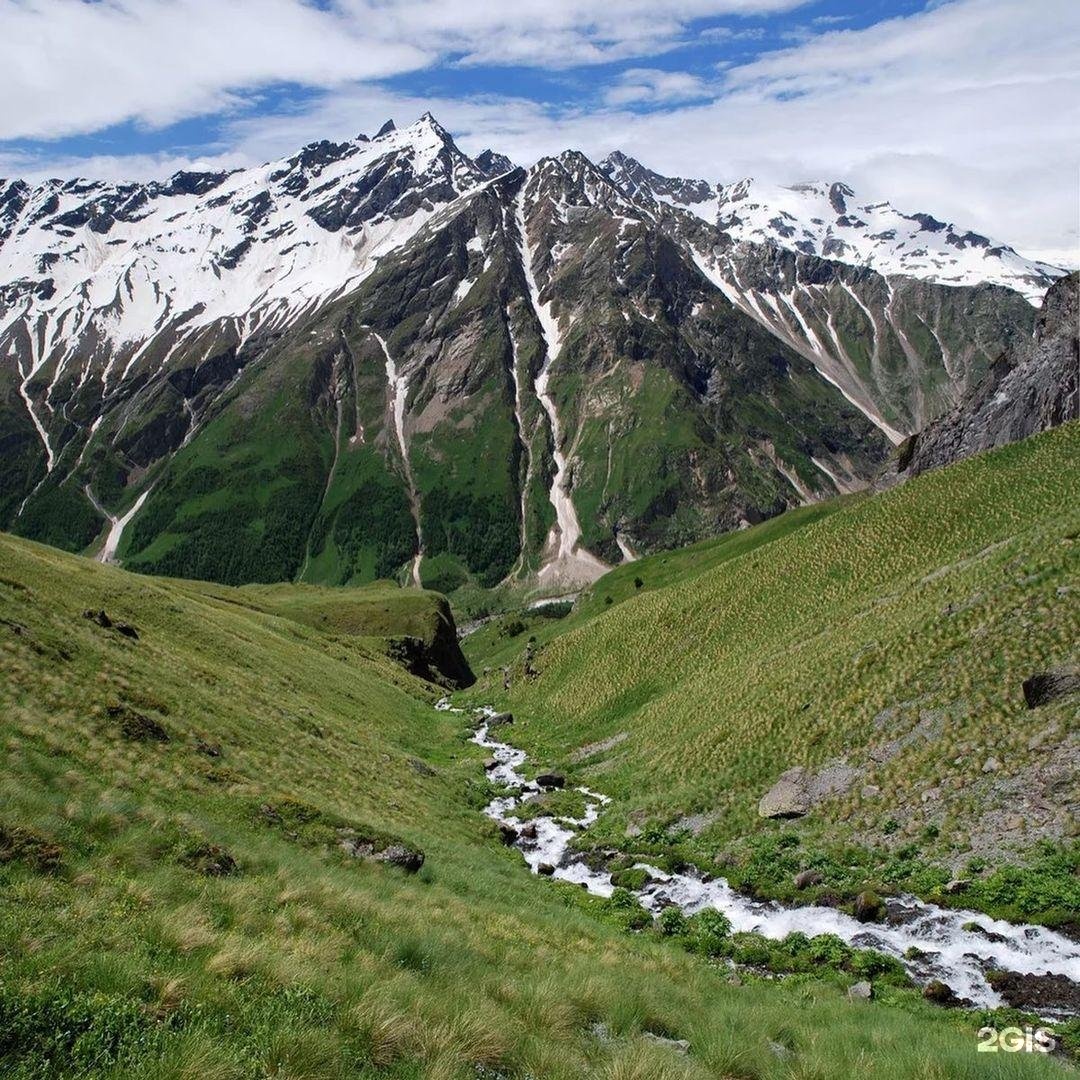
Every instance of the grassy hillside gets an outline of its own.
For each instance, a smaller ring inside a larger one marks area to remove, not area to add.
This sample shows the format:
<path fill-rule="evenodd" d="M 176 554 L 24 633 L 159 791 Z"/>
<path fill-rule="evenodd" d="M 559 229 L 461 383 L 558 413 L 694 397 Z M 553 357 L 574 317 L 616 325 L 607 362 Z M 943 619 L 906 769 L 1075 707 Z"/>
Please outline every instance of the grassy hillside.
<path fill-rule="evenodd" d="M 725 562 L 829 515 L 849 502 L 850 498 L 839 498 L 790 511 L 747 530 L 725 534 L 719 537 L 617 566 L 572 602 L 553 603 L 533 608 L 515 607 L 512 593 L 494 597 L 500 607 L 508 607 L 507 613 L 491 620 L 463 640 L 463 649 L 475 670 L 511 664 L 520 657 L 524 643 L 531 638 L 539 645 L 587 623 L 625 601 L 676 583 L 685 583 Z"/>
<path fill-rule="evenodd" d="M 501 846 L 477 809 L 487 799 L 477 749 L 464 741 L 459 718 L 431 709 L 432 692 L 356 638 L 254 609 L 249 592 L 144 578 L 2 535 L 0 542 L 0 952 L 0 1073 L 13 1078 L 76 1076 L 205 1078 L 466 1077 L 637 1078 L 918 1076 L 997 1077 L 1061 1075 L 1061 1065 L 1024 1055 L 976 1055 L 972 1017 L 935 1011 L 912 994 L 872 1003 L 849 1003 L 836 982 L 733 983 L 727 970 L 673 948 L 651 932 L 627 936 L 579 893 L 527 875 L 517 854 Z M 418 874 L 344 852 L 341 842 L 422 848 L 427 858 Z M 647 1033 L 691 1040 L 689 1056 L 647 1038 Z"/>
<path fill-rule="evenodd" d="M 396 582 L 386 580 L 345 588 L 333 588 L 310 585 L 250 585 L 238 589 L 192 581 L 175 584 L 186 591 L 279 616 L 331 634 L 365 639 L 376 650 L 398 656 L 414 673 L 448 686 L 467 686 L 474 680 L 458 644 L 453 616 L 446 598 L 431 591 L 400 587 Z M 414 638 L 421 646 L 403 655 L 401 647 L 403 638 Z"/>
<path fill-rule="evenodd" d="M 513 738 L 539 763 L 559 766 L 616 798 L 589 840 L 647 852 L 673 848 L 707 866 L 718 857 L 730 875 L 773 895 L 791 894 L 793 873 L 809 864 L 825 871 L 819 892 L 847 893 L 868 881 L 935 894 L 955 872 L 975 877 L 963 900 L 1010 914 L 1074 922 L 1080 905 L 1076 811 L 1079 756 L 1076 698 L 1028 711 L 1020 687 L 1031 672 L 1077 663 L 1080 624 L 1076 578 L 1080 563 L 1080 425 L 1075 424 L 924 477 L 884 496 L 854 501 L 789 530 L 782 519 L 702 549 L 703 569 L 677 562 L 666 576 L 663 558 L 644 560 L 599 581 L 579 613 L 539 634 L 531 678 L 522 667 L 523 637 L 497 639 L 497 628 L 470 646 L 475 664 L 513 659 L 511 692 L 503 696 L 501 676 L 480 684 L 518 717 Z M 832 762 L 852 768 L 856 779 L 794 826 L 758 819 L 758 801 L 784 771 L 798 764 L 819 771 Z M 1020 879 L 981 881 L 978 866 L 1058 859 L 1042 894 Z M 642 579 L 641 595 L 627 596 L 633 578 Z"/>

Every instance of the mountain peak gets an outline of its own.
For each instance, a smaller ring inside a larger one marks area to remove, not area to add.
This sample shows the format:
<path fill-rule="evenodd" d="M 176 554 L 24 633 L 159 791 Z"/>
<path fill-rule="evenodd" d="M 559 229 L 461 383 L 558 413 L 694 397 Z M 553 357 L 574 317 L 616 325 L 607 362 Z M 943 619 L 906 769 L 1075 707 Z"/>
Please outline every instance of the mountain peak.
<path fill-rule="evenodd" d="M 379 129 L 376 133 L 375 138 L 377 139 L 387 135 L 396 131 L 396 124 L 392 118 L 386 121 Z"/>

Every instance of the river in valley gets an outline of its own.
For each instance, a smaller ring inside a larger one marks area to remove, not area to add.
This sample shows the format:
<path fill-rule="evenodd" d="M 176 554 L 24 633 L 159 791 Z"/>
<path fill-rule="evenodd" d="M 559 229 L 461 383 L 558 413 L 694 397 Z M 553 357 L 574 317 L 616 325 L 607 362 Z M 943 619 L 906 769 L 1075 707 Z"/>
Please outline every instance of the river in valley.
<path fill-rule="evenodd" d="M 751 899 L 734 891 L 726 881 L 689 872 L 669 874 L 641 862 L 652 880 L 634 892 L 642 906 L 654 914 L 673 904 L 689 916 L 710 907 L 726 914 L 735 932 L 754 932 L 776 940 L 798 930 L 808 936 L 832 933 L 853 947 L 873 949 L 899 959 L 917 985 L 940 979 L 960 997 L 982 1008 L 1005 1004 L 987 980 L 986 972 L 997 969 L 1024 974 L 1059 974 L 1080 983 L 1080 944 L 1044 927 L 1013 924 L 971 911 L 947 909 L 906 896 L 889 899 L 887 921 L 866 924 L 837 909 L 817 905 L 793 906 Z M 472 741 L 488 750 L 496 763 L 486 772 L 492 783 L 508 788 L 508 794 L 493 799 L 483 810 L 490 819 L 516 829 L 515 843 L 531 870 L 582 886 L 595 895 L 608 896 L 614 891 L 609 872 L 592 868 L 571 846 L 576 835 L 596 821 L 609 798 L 585 787 L 576 788 L 584 797 L 585 811 L 581 818 L 542 816 L 533 818 L 523 836 L 519 805 L 539 797 L 544 791 L 520 771 L 526 760 L 525 752 L 493 737 L 488 722 L 495 710 L 484 708 L 474 711 L 478 725 Z M 450 703 L 442 700 L 436 708 L 451 710 Z"/>

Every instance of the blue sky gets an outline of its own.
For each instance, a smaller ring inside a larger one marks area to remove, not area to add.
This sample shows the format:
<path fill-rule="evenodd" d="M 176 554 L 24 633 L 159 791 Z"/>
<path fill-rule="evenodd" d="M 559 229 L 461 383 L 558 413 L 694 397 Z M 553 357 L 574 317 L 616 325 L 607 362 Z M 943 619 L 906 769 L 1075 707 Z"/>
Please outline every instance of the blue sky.
<path fill-rule="evenodd" d="M 613 0 L 317 0 L 0 0 L 0 63 L 8 76 L 0 104 L 0 175 L 95 175 L 115 179 L 167 175 L 179 167 L 241 167 L 290 153 L 306 142 L 373 132 L 388 115 L 405 124 L 429 108 L 472 153 L 490 144 L 523 164 L 570 146 L 598 155 L 619 147 L 663 171 L 729 182 L 745 174 L 783 183 L 812 178 L 843 178 L 869 197 L 889 198 L 902 209 L 927 209 L 1036 253 L 1066 258 L 1077 243 L 1077 147 L 1080 142 L 1080 5 L 1071 0 Z"/>

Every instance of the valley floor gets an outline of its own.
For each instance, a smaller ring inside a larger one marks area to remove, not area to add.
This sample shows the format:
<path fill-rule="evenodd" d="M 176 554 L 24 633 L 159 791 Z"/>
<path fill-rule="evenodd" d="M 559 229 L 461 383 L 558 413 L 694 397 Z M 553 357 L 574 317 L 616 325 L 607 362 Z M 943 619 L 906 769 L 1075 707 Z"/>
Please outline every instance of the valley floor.
<path fill-rule="evenodd" d="M 573 886 L 532 876 L 482 811 L 495 795 L 467 717 L 432 707 L 442 692 L 405 672 L 348 618 L 315 612 L 310 591 L 270 593 L 143 577 L 0 535 L 0 1072 L 11 1077 L 337 1078 L 575 1078 L 1030 1077 L 1070 1075 L 1064 1058 L 976 1051 L 978 1026 L 1017 1017 L 938 1009 L 889 971 L 874 973 L 875 1001 L 848 1000 L 859 962 L 808 963 L 779 981 L 764 960 L 734 970 L 700 928 L 673 929 Z M 1007 778 L 1034 734 L 1057 725 L 1062 745 L 1076 721 L 1062 703 L 1023 726 L 1016 681 L 1035 666 L 1068 662 L 1078 634 L 1068 575 L 1076 575 L 1077 425 L 874 498 L 811 509 L 693 551 L 643 560 L 602 578 L 566 620 L 529 616 L 530 659 L 522 635 L 500 636 L 498 620 L 465 641 L 475 670 L 493 669 L 463 700 L 502 700 L 502 665 L 510 666 L 514 740 L 538 763 L 611 792 L 613 801 L 588 835 L 598 846 L 639 846 L 661 858 L 773 859 L 787 881 L 792 852 L 826 852 L 829 831 L 849 839 L 890 813 L 859 791 L 873 781 L 922 836 L 940 804 L 939 840 L 957 848 L 974 823 L 964 808 L 981 790 L 951 789 L 935 763 L 970 757 L 972 777 L 992 751 Z M 757 822 L 756 801 L 788 764 L 819 765 L 874 741 L 873 717 L 899 701 L 945 710 L 945 696 L 968 704 L 942 721 L 949 755 L 912 743 L 858 788 L 792 826 Z M 388 592 L 378 635 L 395 630 L 394 595 Z M 747 853 L 740 841 L 797 837 Z M 703 829 L 678 821 L 720 811 Z M 942 791 L 932 806 L 921 801 L 924 783 Z"/>

